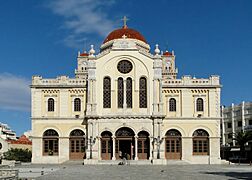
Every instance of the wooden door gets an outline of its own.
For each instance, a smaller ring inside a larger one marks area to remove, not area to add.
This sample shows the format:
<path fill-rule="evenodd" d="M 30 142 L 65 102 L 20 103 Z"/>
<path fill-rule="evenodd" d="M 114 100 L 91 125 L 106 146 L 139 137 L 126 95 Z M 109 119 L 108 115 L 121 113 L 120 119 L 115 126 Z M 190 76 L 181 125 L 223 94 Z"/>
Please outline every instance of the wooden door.
<path fill-rule="evenodd" d="M 101 156 L 102 160 L 108 160 L 112 159 L 112 140 L 109 138 L 102 138 L 101 143 Z"/>
<path fill-rule="evenodd" d="M 139 138 L 138 141 L 138 148 L 137 146 L 138 150 L 138 159 L 148 159 L 149 157 L 149 140 L 146 138 Z"/>
<path fill-rule="evenodd" d="M 72 138 L 74 139 L 70 139 L 70 153 L 69 158 L 74 160 L 74 159 L 78 160 L 76 159 L 83 159 L 85 155 L 85 140 L 82 138 Z"/>
<path fill-rule="evenodd" d="M 166 146 L 165 150 L 166 154 L 165 153 L 166 159 L 181 159 L 181 138 L 179 137 L 167 137 L 166 140 Z"/>

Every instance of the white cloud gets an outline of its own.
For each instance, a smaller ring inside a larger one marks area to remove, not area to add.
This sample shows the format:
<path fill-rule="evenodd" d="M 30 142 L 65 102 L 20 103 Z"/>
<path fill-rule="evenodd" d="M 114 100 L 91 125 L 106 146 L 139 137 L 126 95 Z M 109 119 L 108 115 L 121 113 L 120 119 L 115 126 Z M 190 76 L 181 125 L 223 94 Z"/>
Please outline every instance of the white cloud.
<path fill-rule="evenodd" d="M 17 76 L 7 73 L 4 73 L 0 74 L 0 109 L 11 110 L 25 111 L 26 112 L 30 111 L 30 91 L 29 84 L 30 86 L 30 81 L 22 77 Z"/>
<path fill-rule="evenodd" d="M 114 4 L 114 0 L 55 0 L 50 3 L 48 7 L 56 14 L 64 17 L 65 19 L 64 25 L 63 27 L 67 29 L 71 30 L 71 34 L 65 38 L 64 42 L 71 47 L 78 47 L 81 43 L 83 46 L 83 41 L 79 40 L 86 36 L 84 35 L 91 34 L 97 34 L 101 37 L 103 37 L 109 33 L 114 27 L 113 21 L 110 20 L 106 11 L 108 7 Z"/>

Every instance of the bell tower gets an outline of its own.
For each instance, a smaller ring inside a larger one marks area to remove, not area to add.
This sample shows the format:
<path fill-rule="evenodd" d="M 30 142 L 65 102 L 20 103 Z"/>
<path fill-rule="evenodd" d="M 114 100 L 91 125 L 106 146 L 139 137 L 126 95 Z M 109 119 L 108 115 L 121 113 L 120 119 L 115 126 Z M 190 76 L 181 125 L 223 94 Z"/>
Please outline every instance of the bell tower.
<path fill-rule="evenodd" d="M 162 58 L 162 63 L 163 61 L 162 68 L 162 78 L 165 79 L 176 79 L 177 77 L 178 70 L 175 65 L 175 56 L 174 51 L 170 52 L 167 51 L 163 53 Z"/>

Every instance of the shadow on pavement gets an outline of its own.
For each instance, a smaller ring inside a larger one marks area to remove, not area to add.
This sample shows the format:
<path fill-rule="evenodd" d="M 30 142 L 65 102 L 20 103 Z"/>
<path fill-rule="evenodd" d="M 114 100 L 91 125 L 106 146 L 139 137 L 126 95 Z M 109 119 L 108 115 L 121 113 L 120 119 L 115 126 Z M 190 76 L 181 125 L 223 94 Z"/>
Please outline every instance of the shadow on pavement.
<path fill-rule="evenodd" d="M 201 172 L 204 174 L 209 174 L 222 176 L 226 176 L 236 179 L 251 180 L 252 178 L 252 172 Z"/>

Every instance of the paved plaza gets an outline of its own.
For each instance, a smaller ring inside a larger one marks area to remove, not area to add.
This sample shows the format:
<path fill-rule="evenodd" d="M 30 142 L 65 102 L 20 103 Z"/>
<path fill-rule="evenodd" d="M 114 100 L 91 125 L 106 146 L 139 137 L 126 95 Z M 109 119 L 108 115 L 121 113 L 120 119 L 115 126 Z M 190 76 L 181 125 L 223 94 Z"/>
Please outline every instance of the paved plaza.
<path fill-rule="evenodd" d="M 76 179 L 93 180 L 154 180 L 152 179 L 159 180 L 174 180 L 206 180 L 217 179 L 221 180 L 230 179 L 252 179 L 252 166 L 246 165 L 169 165 L 165 166 L 145 165 L 135 166 L 137 165 L 125 165 L 121 166 L 115 165 L 94 165 L 68 164 L 61 165 L 31 165 L 15 167 L 19 170 L 19 177 L 23 179 L 27 178 L 28 179 L 55 180 L 72 180 Z"/>

